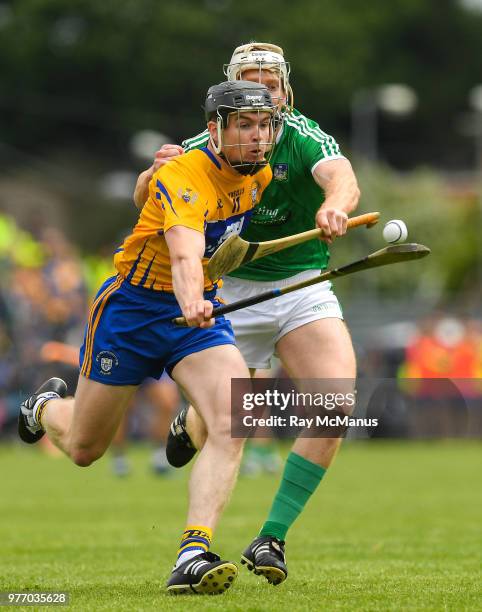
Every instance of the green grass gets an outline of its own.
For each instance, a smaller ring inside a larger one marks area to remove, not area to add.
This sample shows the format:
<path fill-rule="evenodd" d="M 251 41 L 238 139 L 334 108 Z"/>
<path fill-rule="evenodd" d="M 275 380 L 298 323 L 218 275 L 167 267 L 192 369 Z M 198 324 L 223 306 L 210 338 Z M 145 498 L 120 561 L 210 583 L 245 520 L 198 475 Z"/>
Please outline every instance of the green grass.
<path fill-rule="evenodd" d="M 279 610 L 481 610 L 481 551 L 480 524 L 482 501 L 480 444 L 473 442 L 399 443 L 346 443 L 336 462 L 302 516 L 289 533 L 287 551 L 290 575 L 285 583 L 274 588 L 241 567 L 239 577 L 232 589 L 220 597 L 168 597 L 163 588 L 171 567 L 184 521 L 186 506 L 186 471 L 164 480 L 148 474 L 148 450 L 135 447 L 130 453 L 135 467 L 132 476 L 122 481 L 111 476 L 106 459 L 87 469 L 77 468 L 63 458 L 51 458 L 32 448 L 21 446 L 0 447 L 0 590 L 69 590 L 72 610 L 184 610 L 188 605 L 200 610 L 258 611 Z M 213 550 L 238 562 L 240 553 L 256 533 L 265 517 L 277 485 L 277 478 L 241 479 L 216 534 Z"/>

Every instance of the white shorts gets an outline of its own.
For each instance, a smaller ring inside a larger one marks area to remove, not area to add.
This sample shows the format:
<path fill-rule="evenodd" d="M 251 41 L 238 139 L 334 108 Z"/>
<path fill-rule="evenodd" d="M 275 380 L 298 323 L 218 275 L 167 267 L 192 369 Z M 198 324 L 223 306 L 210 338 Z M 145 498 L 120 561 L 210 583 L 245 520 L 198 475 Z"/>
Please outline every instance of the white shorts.
<path fill-rule="evenodd" d="M 343 319 L 342 311 L 337 298 L 333 292 L 329 280 L 252 306 L 225 315 L 231 321 L 236 337 L 236 343 L 249 368 L 269 369 L 271 364 L 271 359 L 276 353 L 275 347 L 278 340 L 291 331 L 310 322 L 326 318 L 334 318 Z M 224 279 L 224 286 L 217 293 L 227 304 L 256 295 L 274 288 L 286 286 L 304 280 L 318 276 L 321 270 L 308 270 L 288 278 L 277 281 L 254 281 L 228 277 Z"/>

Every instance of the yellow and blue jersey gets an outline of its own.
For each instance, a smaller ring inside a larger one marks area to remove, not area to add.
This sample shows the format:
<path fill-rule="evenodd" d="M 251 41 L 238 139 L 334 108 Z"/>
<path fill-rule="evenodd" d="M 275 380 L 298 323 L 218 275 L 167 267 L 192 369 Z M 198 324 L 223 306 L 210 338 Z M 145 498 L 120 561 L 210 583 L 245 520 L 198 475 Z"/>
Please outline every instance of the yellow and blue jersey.
<path fill-rule="evenodd" d="M 268 165 L 253 176 L 243 176 L 223 163 L 206 147 L 175 158 L 155 172 L 149 184 L 149 195 L 132 234 L 126 238 L 123 245 L 115 254 L 114 263 L 118 273 L 132 285 L 158 291 L 173 292 L 169 251 L 164 235 L 171 227 L 179 225 L 199 231 L 205 235 L 205 250 L 203 261 L 205 291 L 214 288 L 206 273 L 208 260 L 221 243 L 232 233 L 239 234 L 247 225 L 253 209 L 259 202 L 263 191 L 270 182 L 273 173 Z"/>

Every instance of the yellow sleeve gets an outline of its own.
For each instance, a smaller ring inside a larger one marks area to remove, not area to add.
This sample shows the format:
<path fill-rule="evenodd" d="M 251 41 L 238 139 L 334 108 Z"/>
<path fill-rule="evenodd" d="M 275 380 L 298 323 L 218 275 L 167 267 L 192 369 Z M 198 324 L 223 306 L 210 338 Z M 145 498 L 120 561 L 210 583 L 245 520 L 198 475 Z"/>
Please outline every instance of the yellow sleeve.
<path fill-rule="evenodd" d="M 161 205 L 164 214 L 162 228 L 164 232 L 177 224 L 204 233 L 204 226 L 208 211 L 208 205 L 211 195 L 208 182 L 201 183 L 199 173 L 194 172 L 184 164 L 176 163 L 177 160 L 173 160 L 168 164 L 162 167 L 154 174 L 152 181 L 152 188 L 155 192 L 154 196 Z"/>

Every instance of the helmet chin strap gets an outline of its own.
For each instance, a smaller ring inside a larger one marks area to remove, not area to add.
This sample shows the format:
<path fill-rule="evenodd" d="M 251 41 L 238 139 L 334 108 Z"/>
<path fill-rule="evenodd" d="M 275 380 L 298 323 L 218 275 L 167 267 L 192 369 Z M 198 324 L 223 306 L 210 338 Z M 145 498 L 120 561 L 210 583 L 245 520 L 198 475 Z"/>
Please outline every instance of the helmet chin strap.
<path fill-rule="evenodd" d="M 244 176 L 253 175 L 266 166 L 269 162 L 265 161 L 251 163 L 247 162 L 241 162 L 241 160 L 238 164 L 231 162 L 229 162 L 232 168 L 242 175 Z"/>
<path fill-rule="evenodd" d="M 265 160 L 258 162 L 252 162 L 254 163 L 240 161 L 236 163 L 228 160 L 223 152 L 218 152 L 218 156 L 224 160 L 232 169 L 236 171 L 240 174 L 244 176 L 253 175 L 263 168 L 269 163 Z"/>

